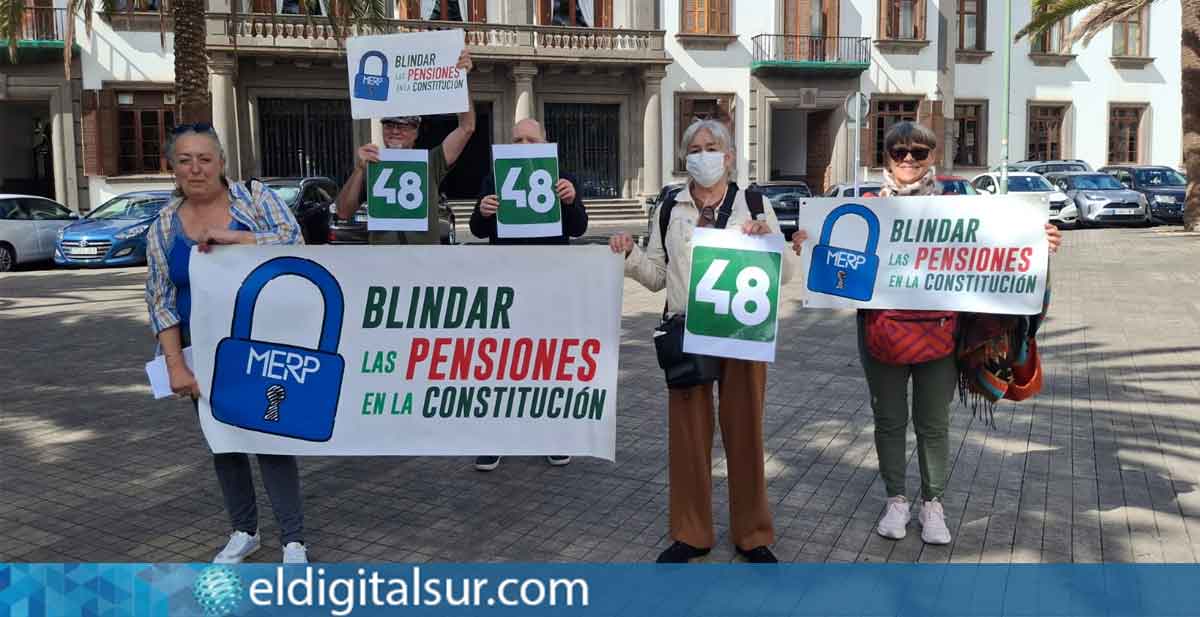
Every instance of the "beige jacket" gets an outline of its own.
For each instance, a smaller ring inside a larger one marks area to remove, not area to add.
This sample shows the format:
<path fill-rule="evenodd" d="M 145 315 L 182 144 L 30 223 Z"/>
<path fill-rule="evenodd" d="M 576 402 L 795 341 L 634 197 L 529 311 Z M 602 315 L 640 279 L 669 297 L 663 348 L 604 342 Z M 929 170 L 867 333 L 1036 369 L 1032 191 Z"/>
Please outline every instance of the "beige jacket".
<path fill-rule="evenodd" d="M 667 249 L 670 254 L 669 265 L 666 260 L 660 233 L 658 216 L 653 217 L 647 249 L 643 250 L 636 245 L 625 261 L 625 275 L 637 281 L 651 291 L 666 289 L 668 311 L 672 313 L 685 312 L 690 282 L 692 238 L 700 214 L 690 194 L 690 187 L 686 187 L 676 196 L 676 204 L 671 213 L 666 235 Z M 744 196 L 744 189 L 739 191 L 734 201 L 726 229 L 735 230 L 752 218 Z M 785 284 L 791 279 L 794 269 L 794 253 L 786 247 L 782 254 L 781 273 L 781 284 Z M 769 199 L 763 196 L 764 214 L 773 233 L 782 237 L 782 232 Z"/>

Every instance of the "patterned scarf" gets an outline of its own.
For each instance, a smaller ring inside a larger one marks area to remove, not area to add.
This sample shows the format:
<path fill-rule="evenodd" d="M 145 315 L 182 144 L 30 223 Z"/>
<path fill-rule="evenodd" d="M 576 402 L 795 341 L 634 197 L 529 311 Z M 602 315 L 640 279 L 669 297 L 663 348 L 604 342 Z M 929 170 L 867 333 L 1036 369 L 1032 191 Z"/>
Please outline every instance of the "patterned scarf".
<path fill-rule="evenodd" d="M 938 193 L 935 184 L 935 169 L 931 166 L 923 176 L 911 184 L 900 184 L 888 169 L 884 170 L 883 186 L 880 192 L 880 197 L 927 195 L 934 195 Z"/>

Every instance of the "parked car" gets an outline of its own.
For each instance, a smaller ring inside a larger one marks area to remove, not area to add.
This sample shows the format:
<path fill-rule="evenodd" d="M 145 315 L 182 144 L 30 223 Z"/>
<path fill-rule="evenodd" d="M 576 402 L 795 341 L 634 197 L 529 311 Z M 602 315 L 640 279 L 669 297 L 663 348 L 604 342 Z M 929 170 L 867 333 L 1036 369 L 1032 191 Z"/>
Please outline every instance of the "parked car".
<path fill-rule="evenodd" d="M 1077 224 L 1081 226 L 1115 223 L 1150 224 L 1152 220 L 1149 207 L 1145 196 L 1124 186 L 1114 177 L 1106 173 L 1096 172 L 1071 172 L 1069 173 L 1052 173 L 1045 176 L 1048 180 L 1071 198 L 1078 211 Z"/>
<path fill-rule="evenodd" d="M 1169 167 L 1146 165 L 1106 166 L 1099 171 L 1111 174 L 1124 186 L 1144 195 L 1149 205 L 1151 217 L 1166 222 L 1182 222 L 1183 218 L 1187 181 L 1184 175 Z"/>
<path fill-rule="evenodd" d="M 60 230 L 78 219 L 78 215 L 57 202 L 42 197 L 17 194 L 0 194 L 0 272 L 8 272 L 20 263 L 33 262 L 51 259 L 55 252 L 55 240 Z"/>
<path fill-rule="evenodd" d="M 1077 171 L 1084 172 L 1093 170 L 1087 162 L 1080 159 L 1068 159 L 1066 160 L 1052 160 L 1044 161 L 1026 160 L 1009 164 L 1008 171 L 1021 171 L 1042 174 L 1061 172 L 1072 172 Z M 999 171 L 998 165 L 992 171 Z"/>
<path fill-rule="evenodd" d="M 291 210 L 299 225 L 306 244 L 326 244 L 329 238 L 330 220 L 329 212 L 338 191 L 338 186 L 332 179 L 325 177 L 272 177 L 259 180 L 276 192 Z"/>
<path fill-rule="evenodd" d="M 142 264 L 146 262 L 146 235 L 149 228 L 157 218 L 160 211 L 171 199 L 171 191 L 143 191 L 123 194 L 109 200 L 88 214 L 84 218 L 65 227 L 57 235 L 53 258 L 56 264 L 64 266 L 118 266 Z"/>
<path fill-rule="evenodd" d="M 328 224 L 327 243 L 333 245 L 368 244 L 368 231 L 367 227 L 368 213 L 365 204 L 358 209 L 351 219 L 338 219 L 336 212 L 336 204 L 330 204 L 327 208 Z M 448 204 L 447 197 L 443 193 L 438 200 L 438 215 L 440 231 L 440 244 L 449 245 L 457 244 L 456 221 L 454 213 Z"/>
<path fill-rule="evenodd" d="M 1076 224 L 1079 212 L 1071 200 L 1042 176 L 1032 172 L 1009 172 L 1008 177 L 1008 193 L 1032 193 L 1044 196 L 1049 201 L 1049 221 L 1058 225 L 1069 226 Z M 995 194 L 998 190 L 1000 179 L 1000 172 L 992 171 L 978 176 L 972 180 L 973 186 L 982 193 Z"/>
<path fill-rule="evenodd" d="M 978 195 L 978 192 L 966 177 L 954 176 L 944 176 L 940 175 L 935 177 L 935 183 L 940 195 Z"/>
<path fill-rule="evenodd" d="M 833 186 L 825 192 L 823 196 L 828 197 L 854 197 L 853 183 L 841 183 Z M 861 182 L 859 185 L 859 195 L 870 194 L 877 195 L 882 189 L 882 184 L 875 182 Z"/>
<path fill-rule="evenodd" d="M 785 238 L 790 240 L 792 234 L 798 227 L 798 216 L 803 200 L 814 196 L 810 188 L 804 181 L 777 181 L 759 184 L 751 184 L 749 188 L 757 190 L 770 200 Z"/>

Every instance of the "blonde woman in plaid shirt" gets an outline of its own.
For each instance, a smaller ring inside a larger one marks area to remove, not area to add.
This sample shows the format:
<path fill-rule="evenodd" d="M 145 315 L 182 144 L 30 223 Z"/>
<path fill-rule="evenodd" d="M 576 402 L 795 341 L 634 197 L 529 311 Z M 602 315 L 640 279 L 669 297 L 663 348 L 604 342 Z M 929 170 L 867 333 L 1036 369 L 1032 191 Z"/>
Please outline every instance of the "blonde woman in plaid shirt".
<path fill-rule="evenodd" d="M 148 276 L 145 293 L 152 327 L 166 359 L 172 390 L 178 395 L 200 396 L 194 375 L 183 360 L 182 350 L 188 343 L 191 300 L 188 264 L 193 246 L 206 253 L 214 244 L 303 244 L 299 228 L 290 210 L 269 188 L 255 182 L 252 192 L 240 184 L 230 184 L 224 174 L 226 159 L 218 136 L 208 124 L 178 126 L 168 139 L 164 152 L 175 173 L 176 189 L 173 200 L 163 209 L 147 236 Z M 215 563 L 238 563 L 260 548 L 256 499 L 249 457 L 241 453 L 213 454 L 214 465 L 234 531 L 224 549 L 215 556 Z M 258 455 L 259 467 L 280 529 L 284 563 L 306 563 L 307 559 L 303 536 L 303 518 L 297 462 L 293 456 Z"/>

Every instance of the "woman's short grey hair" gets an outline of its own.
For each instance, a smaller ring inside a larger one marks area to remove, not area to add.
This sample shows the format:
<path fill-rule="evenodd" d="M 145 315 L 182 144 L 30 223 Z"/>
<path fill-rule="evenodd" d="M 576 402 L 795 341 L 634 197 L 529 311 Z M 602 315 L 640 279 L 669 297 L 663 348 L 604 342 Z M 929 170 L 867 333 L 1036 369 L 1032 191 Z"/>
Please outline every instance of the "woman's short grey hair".
<path fill-rule="evenodd" d="M 685 131 L 679 148 L 680 158 L 686 160 L 688 149 L 698 133 L 705 130 L 709 131 L 724 152 L 734 153 L 735 150 L 729 130 L 725 124 L 715 120 L 698 120 L 692 123 Z M 728 169 L 732 171 L 731 164 Z"/>
<path fill-rule="evenodd" d="M 937 148 L 937 137 L 930 129 L 920 124 L 909 121 L 895 123 L 887 132 L 884 138 L 884 147 L 886 152 L 899 145 L 919 145 L 927 147 L 932 150 Z"/>

